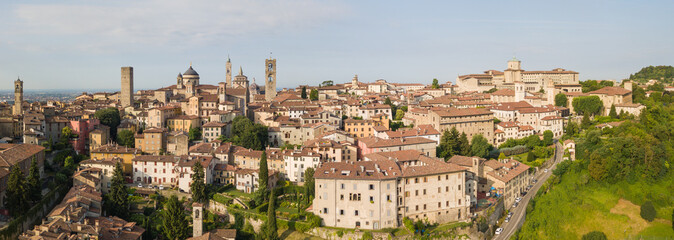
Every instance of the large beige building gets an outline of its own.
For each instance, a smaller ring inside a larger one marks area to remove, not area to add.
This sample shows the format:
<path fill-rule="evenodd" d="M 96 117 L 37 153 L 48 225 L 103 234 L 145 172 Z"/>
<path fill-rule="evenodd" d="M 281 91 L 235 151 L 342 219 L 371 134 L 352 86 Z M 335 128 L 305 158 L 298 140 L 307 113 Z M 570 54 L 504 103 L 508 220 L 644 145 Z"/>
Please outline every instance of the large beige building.
<path fill-rule="evenodd" d="M 455 127 L 458 131 L 466 134 L 469 140 L 475 135 L 482 134 L 491 143 L 493 143 L 494 135 L 494 114 L 490 111 L 484 108 L 468 108 L 464 109 L 454 108 L 434 108 L 429 111 L 428 116 L 424 122 L 417 122 L 418 125 L 427 124 L 431 124 L 436 129 L 442 133 L 446 130 L 450 130 Z"/>
<path fill-rule="evenodd" d="M 520 82 L 524 83 L 526 91 L 536 92 L 542 89 L 547 89 L 550 82 L 555 85 L 578 85 L 579 81 L 578 72 L 566 70 L 561 68 L 556 68 L 550 71 L 526 71 L 521 68 L 521 61 L 513 57 L 507 64 L 507 69 L 502 72 L 494 70 L 488 70 L 481 74 L 471 74 L 458 76 L 456 80 L 459 92 L 477 91 L 481 92 L 489 90 L 493 88 L 504 89 L 514 89 L 515 83 Z"/>
<path fill-rule="evenodd" d="M 466 169 L 455 164 L 446 163 L 440 159 L 425 156 L 417 151 L 403 151 L 405 152 L 377 153 L 367 155 L 366 161 L 352 162 L 324 162 L 315 172 L 316 197 L 313 202 L 313 212 L 322 218 L 325 226 L 335 227 L 371 229 L 394 228 L 400 226 L 404 218 L 415 220 L 426 220 L 432 223 L 441 223 L 453 221 L 463 221 L 469 219 L 470 198 L 465 194 L 465 175 Z"/>

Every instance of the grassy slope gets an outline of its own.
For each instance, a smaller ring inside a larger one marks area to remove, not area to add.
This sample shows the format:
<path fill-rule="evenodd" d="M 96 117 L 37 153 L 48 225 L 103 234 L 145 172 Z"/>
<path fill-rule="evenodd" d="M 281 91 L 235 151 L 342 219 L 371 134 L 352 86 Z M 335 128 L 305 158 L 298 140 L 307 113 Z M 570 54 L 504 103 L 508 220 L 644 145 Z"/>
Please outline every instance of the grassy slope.
<path fill-rule="evenodd" d="M 571 169 L 562 179 L 561 183 L 555 185 L 551 191 L 546 194 L 537 196 L 534 210 L 529 214 L 520 234 L 521 239 L 578 239 L 585 233 L 596 230 L 602 231 L 611 239 L 623 239 L 627 237 L 643 236 L 648 237 L 674 237 L 674 231 L 671 226 L 671 214 L 674 204 L 674 174 L 661 178 L 657 183 L 651 184 L 642 181 L 635 183 L 600 184 L 592 181 L 586 170 L 575 172 Z M 649 223 L 639 217 L 639 206 L 647 199 L 653 201 L 658 212 L 656 221 Z"/>

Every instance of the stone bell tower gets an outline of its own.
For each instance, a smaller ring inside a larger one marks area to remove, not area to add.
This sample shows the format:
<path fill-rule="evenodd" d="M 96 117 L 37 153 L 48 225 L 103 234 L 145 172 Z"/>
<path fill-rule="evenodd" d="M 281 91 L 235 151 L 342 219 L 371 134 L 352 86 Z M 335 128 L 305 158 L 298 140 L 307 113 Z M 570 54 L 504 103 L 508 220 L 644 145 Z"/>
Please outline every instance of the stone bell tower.
<path fill-rule="evenodd" d="M 13 115 L 22 115 L 23 113 L 22 105 L 23 101 L 23 81 L 17 78 L 17 79 L 14 83 L 15 93 L 15 97 L 13 109 Z"/>
<path fill-rule="evenodd" d="M 229 57 L 229 55 L 226 64 L 226 87 L 228 88 L 232 88 L 232 67 L 231 61 Z"/>
<path fill-rule="evenodd" d="M 265 74 L 266 78 L 265 85 L 265 99 L 266 101 L 270 101 L 274 99 L 275 98 L 277 94 L 276 89 L 276 59 L 271 59 L 271 58 L 265 60 Z"/>
<path fill-rule="evenodd" d="M 193 203 L 192 208 L 193 206 L 193 211 L 192 215 L 193 219 L 193 236 L 191 237 L 198 237 L 202 235 L 203 235 L 203 205 L 199 203 Z"/>

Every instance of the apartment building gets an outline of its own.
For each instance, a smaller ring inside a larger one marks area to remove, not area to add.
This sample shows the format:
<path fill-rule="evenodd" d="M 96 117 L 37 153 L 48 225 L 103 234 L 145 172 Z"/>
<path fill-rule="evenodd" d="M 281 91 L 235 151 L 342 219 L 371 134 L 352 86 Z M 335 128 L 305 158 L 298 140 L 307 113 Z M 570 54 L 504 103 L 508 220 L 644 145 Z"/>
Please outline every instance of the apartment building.
<path fill-rule="evenodd" d="M 308 149 L 297 150 L 296 148 L 292 150 L 288 150 L 283 152 L 283 157 L 285 169 L 285 176 L 289 181 L 297 183 L 302 186 L 305 180 L 304 176 L 306 168 L 311 168 L 316 169 L 321 161 L 321 155 L 312 151 Z"/>
<path fill-rule="evenodd" d="M 506 206 L 512 205 L 517 197 L 520 197 L 530 183 L 529 166 L 513 159 L 502 159 L 501 161 L 493 160 L 486 161 L 484 164 L 484 177 L 488 180 L 488 185 L 493 187 L 496 189 L 496 193 L 504 198 L 504 202 Z"/>
<path fill-rule="evenodd" d="M 109 144 L 101 147 L 92 151 L 91 152 L 91 159 L 103 159 L 120 158 L 122 159 L 124 174 L 128 176 L 133 174 L 133 167 L 132 160 L 136 157 L 142 155 L 142 151 L 138 149 L 134 148 L 130 148 L 114 144 Z"/>
<path fill-rule="evenodd" d="M 373 135 L 373 127 L 375 126 L 375 122 L 372 120 L 361 120 L 351 119 L 347 119 L 345 120 L 344 121 L 344 130 L 350 134 L 352 136 L 356 138 L 365 138 L 369 137 Z"/>
<path fill-rule="evenodd" d="M 144 130 L 142 134 L 135 134 L 135 147 L 143 152 L 150 154 L 158 155 L 162 152 L 166 152 L 167 131 L 163 128 L 151 128 Z"/>
<path fill-rule="evenodd" d="M 436 158 L 427 157 L 417 151 L 416 154 L 374 153 L 367 156 L 368 161 L 350 162 L 331 162 L 323 163 L 317 170 L 314 176 L 316 180 L 316 196 L 314 200 L 313 212 L 322 218 L 325 226 L 347 228 L 377 229 L 386 228 L 394 228 L 400 226 L 404 217 L 416 220 L 427 220 L 432 223 L 441 223 L 453 221 L 464 221 L 469 219 L 469 202 L 465 192 L 465 169 L 454 164 L 448 163 Z"/>
<path fill-rule="evenodd" d="M 464 109 L 454 108 L 433 108 L 429 111 L 430 123 L 422 123 L 425 124 L 432 124 L 434 128 L 441 132 L 446 130 L 450 130 L 455 127 L 458 131 L 466 134 L 469 140 L 476 135 L 481 134 L 491 143 L 493 143 L 494 137 L 494 114 L 489 110 L 482 108 L 468 108 Z"/>
<path fill-rule="evenodd" d="M 363 156 L 367 154 L 381 152 L 388 152 L 406 150 L 416 150 L 421 152 L 427 156 L 435 156 L 437 143 L 435 141 L 421 137 L 402 138 L 390 139 L 383 139 L 375 137 L 370 137 L 368 138 L 360 139 L 358 142 L 358 146 L 360 150 L 359 155 L 359 160 Z"/>
<path fill-rule="evenodd" d="M 121 163 L 124 161 L 120 158 L 114 158 L 102 159 L 96 159 L 84 160 L 79 163 L 80 169 L 89 168 L 95 168 L 101 170 L 100 180 L 101 184 L 101 190 L 103 194 L 108 193 L 109 189 L 111 185 L 111 180 L 114 174 L 114 170 L 117 163 Z"/>

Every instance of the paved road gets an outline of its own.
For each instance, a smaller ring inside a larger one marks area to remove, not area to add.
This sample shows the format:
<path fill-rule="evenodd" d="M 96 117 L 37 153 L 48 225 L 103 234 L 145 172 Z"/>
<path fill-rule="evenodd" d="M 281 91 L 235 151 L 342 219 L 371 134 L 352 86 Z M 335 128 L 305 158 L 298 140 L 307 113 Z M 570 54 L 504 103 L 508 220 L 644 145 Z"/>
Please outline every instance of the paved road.
<path fill-rule="evenodd" d="M 495 235 L 493 239 L 496 240 L 507 240 L 521 227 L 521 223 L 525 220 L 526 208 L 531 198 L 533 198 L 545 181 L 552 175 L 552 171 L 561 160 L 563 155 L 563 150 L 562 145 L 557 141 L 555 145 L 556 149 L 555 152 L 554 161 L 551 167 L 548 167 L 549 171 L 547 173 L 542 170 L 540 171 L 541 173 L 536 176 L 537 182 L 522 199 L 519 204 L 516 208 L 510 208 L 513 206 L 504 206 L 509 208 L 513 215 L 508 223 L 503 223 L 501 227 L 503 228 L 503 232 L 499 235 Z"/>

